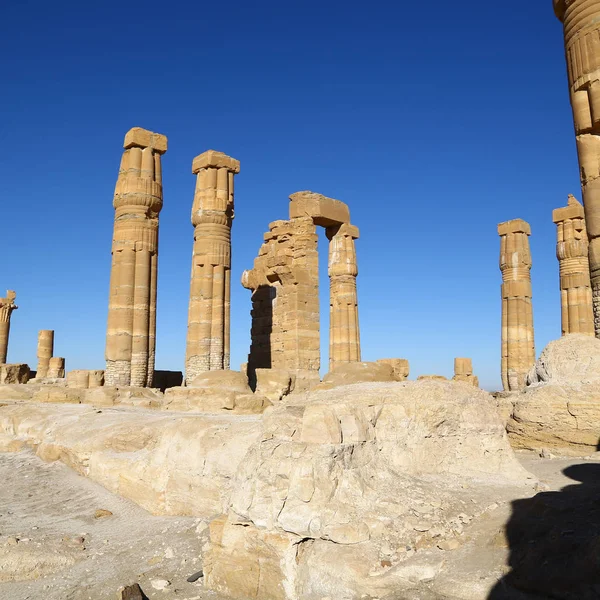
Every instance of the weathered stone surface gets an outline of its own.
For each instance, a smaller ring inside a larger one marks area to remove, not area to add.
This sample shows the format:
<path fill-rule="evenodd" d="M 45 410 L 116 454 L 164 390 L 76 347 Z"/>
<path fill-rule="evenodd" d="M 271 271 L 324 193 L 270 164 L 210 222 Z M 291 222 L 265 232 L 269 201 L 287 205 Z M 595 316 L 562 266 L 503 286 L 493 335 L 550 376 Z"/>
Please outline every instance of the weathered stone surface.
<path fill-rule="evenodd" d="M 51 357 L 49 361 L 47 378 L 54 379 L 65 378 L 65 358 L 61 357 Z M 36 377 L 40 377 L 37 374 Z"/>
<path fill-rule="evenodd" d="M 210 516 L 224 512 L 228 506 L 233 475 L 252 442 L 260 435 L 260 418 L 252 416 L 212 415 L 206 417 L 173 415 L 146 411 L 128 411 L 116 409 L 98 410 L 92 406 L 16 403 L 0 406 L 0 430 L 6 435 L 0 439 L 0 452 L 5 442 L 11 444 L 19 440 L 34 446 L 38 455 L 46 461 L 60 460 L 82 474 L 101 484 L 111 491 L 135 502 L 153 514 Z"/>
<path fill-rule="evenodd" d="M 167 149 L 167 138 L 162 135 L 137 127 L 130 130 L 125 136 L 123 153 L 113 203 L 115 214 L 112 249 L 112 260 L 106 347 L 106 379 L 108 385 L 136 386 L 140 387 L 152 385 L 155 357 L 158 239 L 158 222 L 163 203 L 161 156 Z"/>
<path fill-rule="evenodd" d="M 38 364 L 36 378 L 44 378 L 48 376 L 49 362 L 53 355 L 54 341 L 54 330 L 40 330 L 38 336 L 38 343 L 37 352 Z"/>
<path fill-rule="evenodd" d="M 67 373 L 67 387 L 85 389 L 104 386 L 104 375 L 106 373 L 102 370 L 72 370 Z"/>
<path fill-rule="evenodd" d="M 512 446 L 537 450 L 550 449 L 562 454 L 581 455 L 596 452 L 600 439 L 600 340 L 583 334 L 570 334 L 552 342 L 544 349 L 528 377 L 529 386 L 520 394 L 512 395 L 513 409 L 507 427 Z"/>
<path fill-rule="evenodd" d="M 477 377 L 473 375 L 472 359 L 468 358 L 454 358 L 454 375 L 452 379 L 455 381 L 460 381 L 476 387 L 480 385 Z"/>
<path fill-rule="evenodd" d="M 197 177 L 192 213 L 192 223 L 194 227 L 194 238 L 186 352 L 186 382 L 192 381 L 201 373 L 206 371 L 230 369 L 230 312 L 231 280 L 231 228 L 234 215 L 234 177 L 240 170 L 240 162 L 220 152 L 210 150 L 194 158 L 192 170 Z"/>
<path fill-rule="evenodd" d="M 5 298 L 0 298 L 0 364 L 5 364 L 7 360 L 8 345 L 10 328 L 10 321 L 12 312 L 18 308 L 14 301 L 16 298 L 16 293 L 9 289 Z"/>
<path fill-rule="evenodd" d="M 451 523 L 467 523 L 484 513 L 494 485 L 527 486 L 531 479 L 514 457 L 491 396 L 480 390 L 448 382 L 371 383 L 289 397 L 285 403 L 265 414 L 262 434 L 238 468 L 229 513 L 211 523 L 211 544 L 203 564 L 208 588 L 243 599 L 312 600 L 330 598 L 382 597 L 418 586 L 421 581 L 434 579 L 446 560 L 440 555 L 407 553 L 406 549 L 434 547 L 441 541 L 456 539 Z M 471 516 L 464 513 L 467 502 Z"/>
<path fill-rule="evenodd" d="M 377 362 L 391 365 L 394 371 L 394 375 L 398 381 L 403 381 L 407 379 L 410 373 L 409 365 L 409 361 L 407 359 L 397 358 L 391 358 L 387 359 L 378 359 Z"/>
<path fill-rule="evenodd" d="M 392 382 L 397 380 L 393 366 L 389 364 L 378 362 L 354 362 L 356 363 L 341 364 L 332 371 L 325 375 L 322 382 L 317 389 L 329 389 L 340 386 L 366 382 Z"/>
<path fill-rule="evenodd" d="M 586 227 L 589 240 L 589 264 L 594 310 L 596 336 L 600 337 L 600 113 L 598 109 L 600 95 L 600 83 L 598 79 L 598 61 L 600 57 L 600 50 L 597 44 L 590 42 L 597 39 L 600 33 L 600 5 L 594 0 L 554 0 L 555 12 L 564 25 L 564 41 L 568 63 L 567 68 L 570 97 L 574 122 L 580 171 Z"/>
<path fill-rule="evenodd" d="M 531 281 L 530 270 L 532 265 L 528 237 L 531 233 L 529 224 L 520 218 L 498 224 L 498 233 L 501 239 L 500 266 L 502 277 L 501 295 L 502 299 L 502 325 L 501 330 L 502 348 L 501 371 L 504 390 L 509 391 L 519 390 L 525 387 L 527 374 L 535 360 Z"/>
<path fill-rule="evenodd" d="M 13 364 L 0 364 L 0 385 L 13 384 L 24 384 L 28 382 L 30 375 L 30 370 L 28 364 L 18 363 Z"/>
<path fill-rule="evenodd" d="M 257 369 L 255 370 L 256 380 L 256 394 L 262 395 L 272 402 L 278 402 L 294 390 L 296 376 L 283 369 Z"/>
<path fill-rule="evenodd" d="M 557 245 L 556 254 L 559 261 L 560 275 L 561 311 L 562 334 L 579 333 L 594 336 L 594 318 L 588 254 L 589 245 L 583 207 L 573 196 L 569 194 L 567 206 L 553 211 L 553 220 L 557 227 Z"/>
<path fill-rule="evenodd" d="M 440 375 L 434 374 L 423 374 L 425 375 L 420 375 L 417 377 L 417 381 L 428 380 L 447 381 L 449 380 L 445 377 Z"/>

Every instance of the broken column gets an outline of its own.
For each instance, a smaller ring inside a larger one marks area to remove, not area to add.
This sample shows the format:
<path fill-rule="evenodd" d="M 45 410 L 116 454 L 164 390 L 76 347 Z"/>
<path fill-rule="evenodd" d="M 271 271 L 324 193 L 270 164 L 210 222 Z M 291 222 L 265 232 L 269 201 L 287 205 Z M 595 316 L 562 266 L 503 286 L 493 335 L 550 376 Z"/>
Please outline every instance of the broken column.
<path fill-rule="evenodd" d="M 552 0 L 556 14 L 563 24 L 569 89 L 574 121 L 586 224 L 589 241 L 589 263 L 596 337 L 600 337 L 600 42 L 600 4 L 595 0 Z"/>
<path fill-rule="evenodd" d="M 16 291 L 8 290 L 5 298 L 0 298 L 0 364 L 5 364 L 7 361 L 7 356 L 10 325 L 11 313 L 18 308 L 14 301 L 16 298 Z"/>
<path fill-rule="evenodd" d="M 192 211 L 192 223 L 195 229 L 194 236 L 186 356 L 186 381 L 190 382 L 199 374 L 206 371 L 229 369 L 230 363 L 231 228 L 234 215 L 234 175 L 240 172 L 240 162 L 220 152 L 210 150 L 198 156 L 193 161 L 192 172 L 197 175 L 196 186 Z"/>
<path fill-rule="evenodd" d="M 354 240 L 359 238 L 358 228 L 348 224 L 326 228 L 327 236 L 330 242 L 329 249 L 330 305 L 329 371 L 339 364 L 361 361 L 356 279 L 358 272 Z"/>
<path fill-rule="evenodd" d="M 562 335 L 573 333 L 578 333 L 595 336 L 594 325 L 593 308 L 588 255 L 588 241 L 583 207 L 573 196 L 569 194 L 567 206 L 553 211 L 553 220 L 557 225 L 557 257 L 559 261 L 562 323 Z"/>
<path fill-rule="evenodd" d="M 498 233 L 501 238 L 500 267 L 502 274 L 502 355 L 501 366 L 503 387 L 507 391 L 518 390 L 525 387 L 527 373 L 535 362 L 531 282 L 530 274 L 531 260 L 528 237 L 530 233 L 530 226 L 521 218 L 498 224 Z"/>
<path fill-rule="evenodd" d="M 478 388 L 479 384 L 478 377 L 473 375 L 472 359 L 468 358 L 454 358 L 454 372 L 453 381 L 460 381 Z"/>
<path fill-rule="evenodd" d="M 52 357 L 49 361 L 48 371 L 47 376 L 49 378 L 65 378 L 65 358 L 61 357 Z"/>
<path fill-rule="evenodd" d="M 158 246 L 159 214 L 163 204 L 161 158 L 167 149 L 167 136 L 139 128 L 133 128 L 125 135 L 124 148 L 114 199 L 115 216 L 112 251 L 112 260 L 106 350 L 106 385 L 136 386 L 143 387 L 152 385 L 155 355 Z"/>
<path fill-rule="evenodd" d="M 48 377 L 49 363 L 53 355 L 54 343 L 54 330 L 40 330 L 38 336 L 38 340 L 37 353 L 38 363 L 36 377 L 39 379 Z"/>

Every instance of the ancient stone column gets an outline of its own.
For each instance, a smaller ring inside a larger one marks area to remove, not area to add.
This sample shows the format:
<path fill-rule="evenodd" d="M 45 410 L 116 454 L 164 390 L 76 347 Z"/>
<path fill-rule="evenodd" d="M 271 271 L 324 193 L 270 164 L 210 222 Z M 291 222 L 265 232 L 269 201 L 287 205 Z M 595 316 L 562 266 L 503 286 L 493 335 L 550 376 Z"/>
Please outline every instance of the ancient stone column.
<path fill-rule="evenodd" d="M 589 263 L 593 301 L 596 337 L 600 337 L 600 3 L 596 0 L 552 0 L 556 14 L 563 24 L 569 89 L 575 127 L 586 224 L 589 241 Z"/>
<path fill-rule="evenodd" d="M 5 364 L 7 361 L 7 356 L 10 325 L 11 313 L 18 308 L 14 301 L 16 298 L 16 293 L 9 289 L 5 298 L 0 298 L 0 364 Z"/>
<path fill-rule="evenodd" d="M 65 378 L 65 358 L 61 357 L 52 357 L 49 361 L 48 371 L 47 376 L 50 378 Z"/>
<path fill-rule="evenodd" d="M 220 152 L 210 150 L 196 157 L 193 162 L 192 171 L 197 177 L 192 213 L 192 223 L 195 227 L 192 266 L 186 354 L 186 381 L 190 382 L 203 371 L 230 369 L 230 359 L 231 226 L 234 215 L 234 175 L 240 172 L 240 162 Z"/>
<path fill-rule="evenodd" d="M 330 326 L 329 349 L 329 370 L 340 364 L 360 361 L 360 341 L 358 315 L 356 279 L 358 272 L 354 240 L 359 238 L 358 228 L 348 224 L 326 228 L 327 237 L 330 241 L 328 266 L 330 281 Z"/>
<path fill-rule="evenodd" d="M 583 207 L 573 196 L 569 194 L 567 206 L 553 211 L 553 220 L 557 225 L 557 257 L 559 261 L 562 322 L 562 335 L 577 333 L 594 336 L 594 327 L 593 308 L 588 256 L 588 241 Z"/>
<path fill-rule="evenodd" d="M 43 378 L 48 377 L 49 363 L 53 355 L 54 343 L 54 330 L 40 330 L 38 336 L 37 354 L 38 362 L 36 378 Z"/>
<path fill-rule="evenodd" d="M 500 267 L 502 274 L 502 357 L 501 364 L 503 388 L 508 391 L 523 389 L 525 385 L 527 373 L 535 362 L 531 282 L 530 274 L 531 260 L 528 237 L 530 233 L 530 225 L 519 218 L 498 225 L 498 232 L 501 238 Z"/>
<path fill-rule="evenodd" d="M 106 350 L 106 384 L 113 386 L 150 386 L 152 382 L 155 354 L 158 246 L 158 217 L 163 204 L 161 158 L 167 149 L 167 137 L 139 128 L 133 128 L 125 135 L 124 150 L 114 196 L 115 217 L 112 250 L 112 260 Z"/>

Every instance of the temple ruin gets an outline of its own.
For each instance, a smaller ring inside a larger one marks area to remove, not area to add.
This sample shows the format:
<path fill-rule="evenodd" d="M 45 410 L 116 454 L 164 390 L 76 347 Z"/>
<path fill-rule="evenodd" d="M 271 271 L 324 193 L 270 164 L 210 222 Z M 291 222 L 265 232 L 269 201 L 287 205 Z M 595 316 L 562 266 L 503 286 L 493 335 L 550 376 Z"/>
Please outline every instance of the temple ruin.
<path fill-rule="evenodd" d="M 330 290 L 330 370 L 339 364 L 360 361 L 360 343 L 356 284 L 357 268 L 354 242 L 359 236 L 358 229 L 350 224 L 350 214 L 346 204 L 313 192 L 305 191 L 290 195 L 290 219 L 271 222 L 252 269 L 243 273 L 242 285 L 252 291 L 252 309 L 251 348 L 248 360 L 248 373 L 252 382 L 256 368 L 272 368 L 285 369 L 294 374 L 299 388 L 310 387 L 320 381 L 320 325 L 317 236 L 316 227 L 323 226 L 330 241 L 329 262 Z"/>
<path fill-rule="evenodd" d="M 556 252 L 559 262 L 560 278 L 562 335 L 573 333 L 580 333 L 594 336 L 594 324 L 593 307 L 588 255 L 588 241 L 583 207 L 573 196 L 569 194 L 567 206 L 553 210 L 553 220 L 557 227 L 557 247 Z"/>
<path fill-rule="evenodd" d="M 231 228 L 234 215 L 234 175 L 240 172 L 240 162 L 220 152 L 209 150 L 193 159 L 192 172 L 197 175 L 192 214 L 192 223 L 194 227 L 194 240 L 191 279 L 186 354 L 186 381 L 191 381 L 204 371 L 230 369 L 230 307 L 231 285 Z"/>
<path fill-rule="evenodd" d="M 11 316 L 12 312 L 18 308 L 14 301 L 16 298 L 16 291 L 8 290 L 5 298 L 0 298 L 0 364 L 5 364 L 7 361 L 8 346 Z"/>
<path fill-rule="evenodd" d="M 578 152 L 585 218 L 589 240 L 589 266 L 593 301 L 595 332 L 596 337 L 600 337 L 600 51 L 598 47 L 598 39 L 600 35 L 600 4 L 595 0 L 553 0 L 555 12 L 563 24 L 568 79 Z"/>
<path fill-rule="evenodd" d="M 501 371 L 503 387 L 507 391 L 519 390 L 525 387 L 527 374 L 535 362 L 535 355 L 530 268 L 532 264 L 528 238 L 531 232 L 529 224 L 521 219 L 516 219 L 498 224 L 498 233 L 501 239 L 500 264 L 502 275 L 501 297 L 502 297 Z"/>
<path fill-rule="evenodd" d="M 474 386 L 479 388 L 479 382 L 478 377 L 473 374 L 472 358 L 454 358 L 454 375 L 452 379 L 455 381 L 460 381 Z"/>
<path fill-rule="evenodd" d="M 115 210 L 106 347 L 106 381 L 108 385 L 136 386 L 143 387 L 152 385 L 155 357 L 158 245 L 158 219 L 163 203 L 161 157 L 167 150 L 167 137 L 138 127 L 127 131 L 113 203 Z"/>

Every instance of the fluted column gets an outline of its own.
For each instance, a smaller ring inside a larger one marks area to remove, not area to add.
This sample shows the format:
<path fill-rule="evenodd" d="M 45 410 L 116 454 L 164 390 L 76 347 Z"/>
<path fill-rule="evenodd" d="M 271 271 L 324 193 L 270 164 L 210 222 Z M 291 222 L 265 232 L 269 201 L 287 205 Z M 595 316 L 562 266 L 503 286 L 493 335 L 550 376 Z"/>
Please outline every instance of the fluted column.
<path fill-rule="evenodd" d="M 210 150 L 194 158 L 192 170 L 197 176 L 192 215 L 192 223 L 195 227 L 191 279 L 186 355 L 186 381 L 190 382 L 203 371 L 230 369 L 230 284 L 231 254 L 231 228 L 234 215 L 234 175 L 240 172 L 240 162 L 220 152 Z"/>
<path fill-rule="evenodd" d="M 347 223 L 339 226 L 329 227 L 325 230 L 330 241 L 329 250 L 330 302 L 330 319 L 329 366 L 330 372 L 337 364 L 360 361 L 360 342 L 356 279 L 358 272 L 354 240 L 359 238 L 359 229 Z"/>
<path fill-rule="evenodd" d="M 525 386 L 527 373 L 535 362 L 531 282 L 530 274 L 531 260 L 528 237 L 531 233 L 529 224 L 519 218 L 498 225 L 498 233 L 501 239 L 500 266 L 502 274 L 502 356 L 501 367 L 504 390 L 519 390 Z"/>
<path fill-rule="evenodd" d="M 145 386 L 152 384 L 156 333 L 156 296 L 158 245 L 158 217 L 163 204 L 161 158 L 167 149 L 167 138 L 163 135 L 139 128 L 133 128 L 125 136 L 124 149 L 113 204 L 115 211 L 106 352 L 106 385 Z"/>
<path fill-rule="evenodd" d="M 5 364 L 7 360 L 7 355 L 11 316 L 12 312 L 18 308 L 14 301 L 16 298 L 16 293 L 9 289 L 5 298 L 0 298 L 0 364 Z"/>
<path fill-rule="evenodd" d="M 37 356 L 38 362 L 36 378 L 44 378 L 48 376 L 48 373 L 50 360 L 53 356 L 54 342 L 54 330 L 40 330 L 38 336 Z"/>
<path fill-rule="evenodd" d="M 586 224 L 589 241 L 588 253 L 596 338 L 600 336 L 600 3 L 596 0 L 553 0 L 554 8 L 558 18 L 563 22 L 568 80 L 574 121 Z"/>
<path fill-rule="evenodd" d="M 592 295 L 589 270 L 588 249 L 588 242 L 583 207 L 573 196 L 569 194 L 567 206 L 553 211 L 553 220 L 557 225 L 557 248 L 556 253 L 559 261 L 560 279 L 562 326 L 562 336 L 573 332 L 594 336 L 594 327 Z"/>

